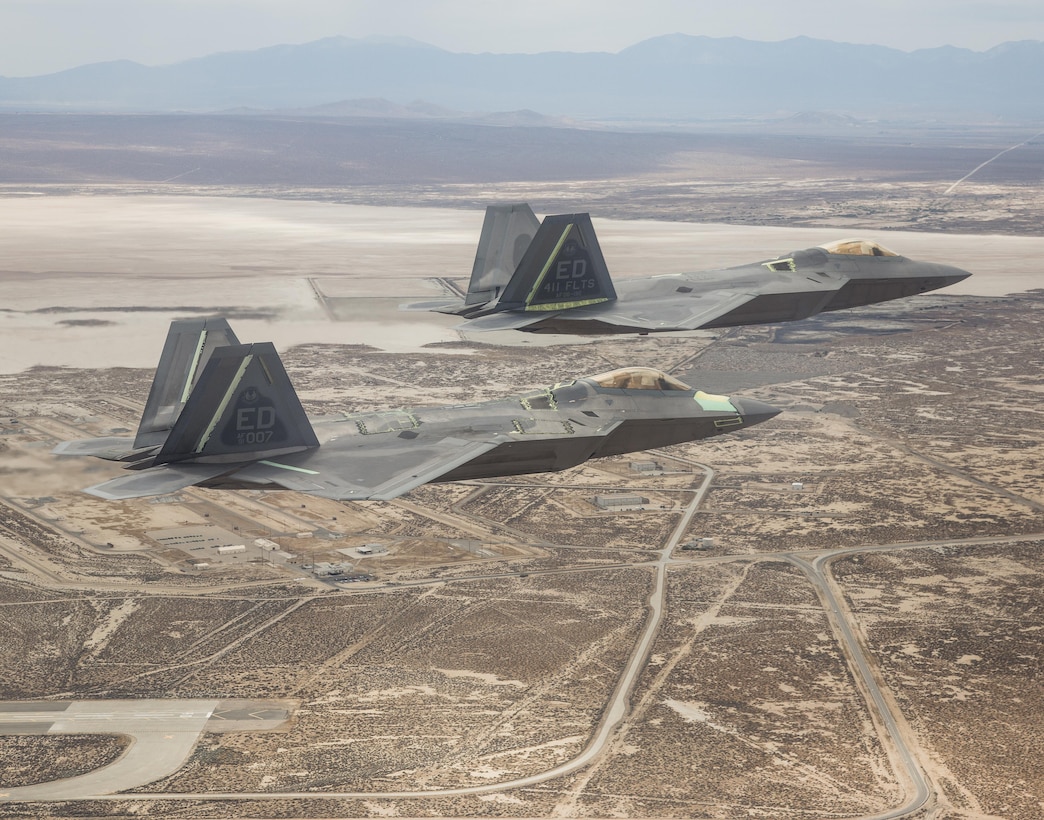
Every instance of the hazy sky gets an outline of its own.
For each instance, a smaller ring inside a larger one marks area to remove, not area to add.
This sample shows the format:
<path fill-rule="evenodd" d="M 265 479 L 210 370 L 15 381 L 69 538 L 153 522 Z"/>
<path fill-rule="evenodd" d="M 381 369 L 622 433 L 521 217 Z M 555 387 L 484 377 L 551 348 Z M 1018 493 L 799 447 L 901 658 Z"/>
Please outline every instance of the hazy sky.
<path fill-rule="evenodd" d="M 696 0 L 0 0 L 0 76 L 22 76 L 49 72 L 93 62 L 126 58 L 149 65 L 165 64 L 220 51 L 253 49 L 282 43 L 301 43 L 330 36 L 408 36 L 449 50 L 473 52 L 616 51 L 648 37 L 676 32 L 717 37 L 736 36 L 757 40 L 780 40 L 800 35 L 846 42 L 888 45 L 905 51 L 948 44 L 980 51 L 1009 40 L 1044 40 L 1044 0 Z"/>

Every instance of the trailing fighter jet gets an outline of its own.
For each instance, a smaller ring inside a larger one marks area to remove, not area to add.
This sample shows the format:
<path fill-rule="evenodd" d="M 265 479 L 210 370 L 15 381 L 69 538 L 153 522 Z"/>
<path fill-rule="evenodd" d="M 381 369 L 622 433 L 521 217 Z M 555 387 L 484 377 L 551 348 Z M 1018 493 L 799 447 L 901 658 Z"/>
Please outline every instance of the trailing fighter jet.
<path fill-rule="evenodd" d="M 964 280 L 970 273 L 947 265 L 909 260 L 872 241 L 844 240 L 799 251 L 774 259 L 721 270 L 665 275 L 623 281 L 614 286 L 587 213 L 548 216 L 543 220 L 510 277 L 504 276 L 505 249 L 510 245 L 516 255 L 526 235 L 524 227 L 511 231 L 507 212 L 529 206 L 489 207 L 469 289 L 463 303 L 428 303 L 427 309 L 460 315 L 468 319 L 457 328 L 466 331 L 516 330 L 541 333 L 592 334 L 668 332 L 799 320 L 823 312 L 871 304 L 931 291 Z M 494 256 L 498 261 L 491 276 L 475 276 Z"/>
<path fill-rule="evenodd" d="M 564 470 L 586 460 L 692 441 L 739 430 L 774 417 L 780 410 L 762 402 L 705 394 L 658 370 L 636 367 L 575 379 L 507 399 L 462 405 L 389 410 L 308 419 L 272 343 L 240 344 L 224 318 L 172 322 L 136 437 L 110 437 L 62 443 L 53 450 L 58 455 L 90 455 L 125 463 L 130 473 L 85 490 L 107 500 L 167 494 L 192 485 L 228 489 L 288 489 L 341 500 L 391 499 L 425 483 Z"/>

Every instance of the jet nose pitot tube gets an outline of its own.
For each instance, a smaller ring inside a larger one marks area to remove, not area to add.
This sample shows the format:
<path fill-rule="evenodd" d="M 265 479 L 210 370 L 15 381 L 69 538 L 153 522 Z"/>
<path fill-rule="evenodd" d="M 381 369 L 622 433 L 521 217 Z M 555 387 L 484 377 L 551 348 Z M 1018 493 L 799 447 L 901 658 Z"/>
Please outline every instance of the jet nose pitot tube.
<path fill-rule="evenodd" d="M 781 409 L 766 403 L 746 398 L 741 399 L 733 398 L 732 403 L 738 410 L 745 426 L 752 426 L 771 419 L 780 413 Z"/>

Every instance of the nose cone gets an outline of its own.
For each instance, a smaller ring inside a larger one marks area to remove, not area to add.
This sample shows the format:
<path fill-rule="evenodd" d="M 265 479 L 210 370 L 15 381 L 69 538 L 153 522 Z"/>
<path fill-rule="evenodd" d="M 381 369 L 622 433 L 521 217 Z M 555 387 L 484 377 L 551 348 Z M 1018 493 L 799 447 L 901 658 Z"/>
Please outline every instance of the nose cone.
<path fill-rule="evenodd" d="M 943 265 L 939 265 L 940 273 L 944 283 L 939 286 L 944 287 L 960 282 L 971 276 L 971 273 L 962 269 L 953 266 Z"/>
<path fill-rule="evenodd" d="M 771 405 L 751 399 L 738 399 L 732 398 L 732 403 L 739 411 L 745 426 L 752 426 L 771 419 L 780 413 L 781 409 Z"/>
<path fill-rule="evenodd" d="M 915 275 L 923 277 L 922 287 L 926 290 L 935 290 L 955 284 L 971 276 L 971 273 L 955 266 L 935 263 L 917 263 L 921 269 L 915 269 Z"/>

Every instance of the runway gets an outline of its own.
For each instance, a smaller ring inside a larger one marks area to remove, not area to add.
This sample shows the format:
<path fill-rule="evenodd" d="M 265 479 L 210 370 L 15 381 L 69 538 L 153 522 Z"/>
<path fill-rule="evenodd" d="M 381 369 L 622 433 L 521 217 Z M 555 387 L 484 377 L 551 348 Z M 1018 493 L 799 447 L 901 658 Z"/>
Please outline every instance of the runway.
<path fill-rule="evenodd" d="M 0 735 L 29 734 L 100 734 L 129 736 L 132 741 L 126 752 L 111 764 L 79 776 L 27 786 L 8 787 L 0 780 L 0 801 L 22 801 L 80 799 L 117 793 L 153 782 L 177 771 L 190 756 L 202 732 L 270 728 L 284 721 L 289 712 L 282 703 L 186 699 L 143 699 L 52 702 L 0 702 Z"/>

